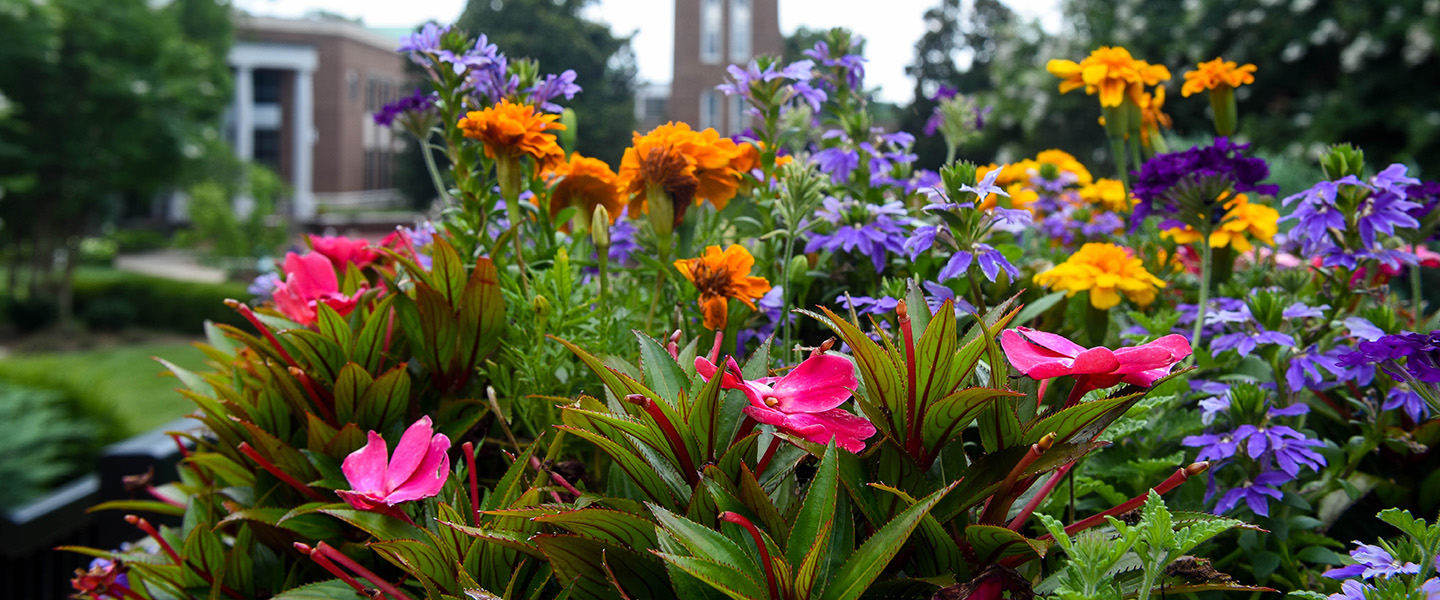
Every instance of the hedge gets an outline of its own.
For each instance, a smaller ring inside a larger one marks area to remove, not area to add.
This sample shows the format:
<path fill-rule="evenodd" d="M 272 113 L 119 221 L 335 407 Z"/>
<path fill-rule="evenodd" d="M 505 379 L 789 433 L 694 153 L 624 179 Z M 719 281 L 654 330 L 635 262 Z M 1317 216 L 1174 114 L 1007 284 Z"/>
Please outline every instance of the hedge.
<path fill-rule="evenodd" d="M 245 300 L 250 297 L 245 284 L 229 282 L 215 284 L 173 280 L 130 273 L 115 275 L 107 273 L 104 277 L 77 277 L 74 286 L 75 314 L 89 326 L 96 329 L 117 329 L 132 326 L 191 334 L 201 334 L 204 320 L 243 326 L 243 321 L 236 312 L 225 305 L 223 300 L 230 298 Z"/>

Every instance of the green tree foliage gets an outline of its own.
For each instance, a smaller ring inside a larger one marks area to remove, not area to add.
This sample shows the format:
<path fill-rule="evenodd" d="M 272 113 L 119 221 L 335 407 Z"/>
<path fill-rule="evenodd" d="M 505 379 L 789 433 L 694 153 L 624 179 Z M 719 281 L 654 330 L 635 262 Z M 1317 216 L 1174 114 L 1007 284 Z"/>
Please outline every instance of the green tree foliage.
<path fill-rule="evenodd" d="M 539 61 L 543 72 L 559 72 L 567 68 L 575 69 L 577 82 L 584 90 L 564 104 L 576 110 L 579 126 L 576 151 L 617 165 L 624 149 L 630 144 L 634 125 L 634 84 L 636 68 L 628 37 L 617 37 L 606 25 L 585 19 L 580 13 L 591 0 L 475 0 L 468 3 L 456 26 L 472 35 L 485 34 L 500 50 L 512 59 L 529 58 Z"/>
<path fill-rule="evenodd" d="M 127 198 L 147 203 L 159 190 L 177 180 L 190 160 L 204 153 L 200 141 L 218 136 L 214 126 L 227 102 L 228 72 L 225 62 L 229 28 L 224 7 L 213 0 L 179 0 L 157 10 L 142 0 L 0 0 L 0 90 L 12 105 L 5 143 L 18 150 L 0 165 L 0 179 L 27 177 L 31 185 L 9 191 L 0 209 L 4 237 L 14 256 L 29 255 L 36 278 L 30 286 L 33 293 L 57 295 L 66 308 L 69 271 L 54 273 L 52 258 L 60 248 L 74 255 L 80 235 L 114 217 Z"/>

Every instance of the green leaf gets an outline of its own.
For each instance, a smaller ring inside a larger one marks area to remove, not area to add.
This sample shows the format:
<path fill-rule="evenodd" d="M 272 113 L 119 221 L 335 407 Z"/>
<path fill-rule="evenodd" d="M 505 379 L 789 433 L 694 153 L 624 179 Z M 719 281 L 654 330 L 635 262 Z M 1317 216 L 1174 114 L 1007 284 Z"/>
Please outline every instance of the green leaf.
<path fill-rule="evenodd" d="M 626 473 L 635 484 L 639 486 L 649 500 L 671 507 L 676 506 L 676 500 L 654 468 L 639 456 L 609 438 L 584 429 L 562 425 L 557 428 L 571 433 L 594 444 L 613 459 L 618 467 Z"/>
<path fill-rule="evenodd" d="M 978 412 L 977 421 L 983 447 L 990 454 L 1004 449 L 1028 447 L 1021 439 L 1022 429 L 1017 415 L 1010 402 L 987 402 Z"/>
<path fill-rule="evenodd" d="M 681 405 L 681 397 L 687 386 L 688 379 L 676 359 L 671 356 L 661 343 L 638 331 L 633 331 L 634 335 L 638 338 L 641 352 L 641 364 L 644 375 L 643 383 L 657 394 L 655 399 L 666 402 L 678 410 Z"/>
<path fill-rule="evenodd" d="M 106 510 L 117 510 L 145 512 L 175 516 L 184 515 L 185 507 L 177 506 L 164 502 L 152 500 L 114 500 L 105 502 L 89 507 L 85 512 L 92 512 Z"/>
<path fill-rule="evenodd" d="M 889 415 L 889 422 L 879 421 L 874 423 L 881 431 L 892 437 L 903 437 L 906 397 L 904 381 L 906 376 L 900 369 L 892 355 L 873 341 L 854 325 L 842 319 L 828 308 L 822 307 L 825 317 L 808 313 L 830 326 L 849 346 L 864 385 L 864 395 L 857 395 L 863 403 L 867 403 L 880 413 Z"/>
<path fill-rule="evenodd" d="M 641 516 L 611 509 L 588 507 L 582 509 L 535 517 L 534 521 L 558 526 L 573 533 L 621 545 L 640 552 L 658 548 L 655 531 L 655 523 Z"/>
<path fill-rule="evenodd" d="M 659 526 L 664 528 L 674 539 L 693 555 L 708 558 L 736 569 L 741 569 L 748 573 L 758 573 L 760 566 L 756 559 L 721 533 L 674 514 L 659 506 L 651 504 L 650 508 L 655 515 Z"/>
<path fill-rule="evenodd" d="M 416 540 L 426 539 L 424 533 L 418 528 L 392 516 L 354 509 L 344 504 L 335 504 L 330 507 L 320 509 L 319 512 L 335 517 L 381 540 L 407 539 Z"/>
<path fill-rule="evenodd" d="M 1421 542 L 1425 539 L 1427 523 L 1423 520 L 1414 518 L 1409 511 L 1396 508 L 1387 508 L 1378 513 L 1377 518 L 1397 528 L 1413 539 Z"/>
<path fill-rule="evenodd" d="M 736 430 L 741 420 L 737 411 L 743 410 L 744 397 L 738 402 L 730 402 L 732 394 L 741 395 L 737 392 L 727 393 L 722 390 L 723 377 L 714 377 L 707 381 L 694 396 L 686 411 L 689 426 L 697 442 L 702 461 L 714 461 L 721 450 L 730 448 Z"/>
<path fill-rule="evenodd" d="M 1118 395 L 1103 399 L 1077 404 L 1034 422 L 1027 428 L 1021 443 L 1025 445 L 1034 444 L 1049 433 L 1054 433 L 1056 442 L 1081 443 L 1091 441 L 1111 423 L 1122 416 L 1144 396 L 1143 391 Z"/>
<path fill-rule="evenodd" d="M 1014 320 L 1015 323 L 1023 325 L 1031 321 L 1063 300 L 1067 292 L 1063 291 L 1057 291 L 1042 297 L 1024 306 Z"/>
<path fill-rule="evenodd" d="M 730 598 L 737 600 L 760 600 L 768 595 L 762 586 L 750 575 L 725 564 L 704 558 L 661 553 L 656 553 L 662 560 L 720 591 Z"/>
<path fill-rule="evenodd" d="M 814 477 L 810 482 L 800 509 L 793 520 L 785 548 L 787 562 L 791 565 L 799 565 L 815 543 L 822 547 L 828 544 L 828 535 L 821 539 L 820 531 L 835 519 L 836 497 L 838 492 L 839 468 L 838 450 L 833 441 L 827 447 Z"/>
<path fill-rule="evenodd" d="M 876 578 L 893 557 L 900 551 L 923 517 L 949 492 L 956 486 L 952 483 L 905 510 L 880 529 L 847 559 L 845 564 L 835 575 L 824 591 L 823 600 L 856 600 Z"/>
<path fill-rule="evenodd" d="M 639 554 L 624 546 L 602 540 L 573 535 L 540 534 L 532 539 L 540 547 L 560 580 L 573 584 L 571 591 L 572 597 L 600 600 L 616 597 L 611 585 L 619 585 L 630 598 L 663 598 L 674 596 L 666 584 L 668 579 L 660 561 L 647 554 Z"/>
<path fill-rule="evenodd" d="M 928 331 L 928 326 L 934 316 L 938 316 L 939 313 L 931 313 L 927 299 L 917 277 L 906 280 L 906 296 L 907 310 L 913 330 L 923 332 Z M 941 311 L 949 312 L 953 321 L 954 317 L 953 303 L 941 307 Z"/>
<path fill-rule="evenodd" d="M 951 440 L 959 436 L 979 414 L 996 400 L 1008 397 L 1024 397 L 1023 393 L 1011 391 L 977 387 L 958 390 L 942 398 L 929 407 L 924 420 L 923 440 L 927 449 L 933 454 Z"/>
<path fill-rule="evenodd" d="M 210 385 L 205 382 L 204 378 L 194 372 L 179 366 L 162 358 L 156 357 L 151 357 L 156 361 L 160 363 L 164 366 L 182 382 L 187 388 L 197 393 L 211 398 L 215 397 L 214 391 Z"/>
<path fill-rule="evenodd" d="M 983 563 L 989 563 L 1012 557 L 1020 557 L 1026 561 L 1037 558 L 1044 558 L 1048 544 L 1038 540 L 1028 539 L 1016 532 L 1004 527 L 989 525 L 970 525 L 965 528 L 965 537 Z"/>
<path fill-rule="evenodd" d="M 1252 572 L 1257 579 L 1263 580 L 1273 573 L 1279 567 L 1281 560 L 1281 556 L 1273 552 L 1263 551 L 1251 555 L 1250 562 Z"/>
<path fill-rule="evenodd" d="M 339 598 L 348 598 L 357 595 L 353 587 L 338 579 L 331 579 L 290 589 L 275 596 L 270 600 L 333 600 Z"/>
<path fill-rule="evenodd" d="M 1315 564 L 1338 566 L 1346 563 L 1345 559 L 1337 552 L 1318 546 L 1310 546 L 1302 549 L 1295 554 L 1296 559 Z"/>

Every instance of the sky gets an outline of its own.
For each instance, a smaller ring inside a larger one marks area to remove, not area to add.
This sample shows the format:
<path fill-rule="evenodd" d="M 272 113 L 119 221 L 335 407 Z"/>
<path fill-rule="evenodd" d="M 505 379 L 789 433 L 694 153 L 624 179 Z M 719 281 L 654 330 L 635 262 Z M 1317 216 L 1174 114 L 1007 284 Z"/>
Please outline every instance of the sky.
<path fill-rule="evenodd" d="M 903 70 L 914 59 L 914 45 L 924 32 L 923 13 L 940 2 L 934 0 L 778 0 L 781 32 L 789 35 L 801 26 L 824 29 L 843 26 L 866 37 L 867 85 L 880 87 L 880 100 L 908 104 L 914 86 Z M 666 84 L 671 79 L 673 34 L 673 3 L 661 0 L 598 0 L 587 9 L 590 18 L 610 24 L 618 36 L 634 33 L 633 44 L 641 81 Z M 462 12 L 464 0 L 234 0 L 235 6 L 255 14 L 294 18 L 318 9 L 362 20 L 367 26 L 381 28 L 411 27 L 429 20 L 452 23 Z M 1009 5 L 1024 18 L 1037 18 L 1048 31 L 1058 29 L 1058 0 L 1010 0 Z"/>

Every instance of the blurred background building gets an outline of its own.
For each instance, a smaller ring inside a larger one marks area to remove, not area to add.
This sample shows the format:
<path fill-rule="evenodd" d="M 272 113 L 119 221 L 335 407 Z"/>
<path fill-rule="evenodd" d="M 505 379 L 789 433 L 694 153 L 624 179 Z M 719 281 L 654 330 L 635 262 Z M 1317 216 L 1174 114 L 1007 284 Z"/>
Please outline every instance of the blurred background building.
<path fill-rule="evenodd" d="M 726 67 L 731 64 L 745 65 L 754 57 L 763 54 L 778 55 L 782 53 L 784 41 L 779 29 L 778 0 L 676 0 L 675 7 L 673 76 L 669 96 L 668 119 L 690 123 L 697 129 L 713 127 L 723 134 L 736 133 L 749 127 L 743 99 L 738 96 L 726 96 L 714 88 L 726 81 Z"/>

